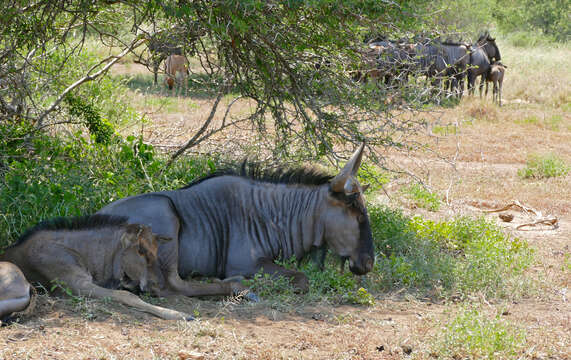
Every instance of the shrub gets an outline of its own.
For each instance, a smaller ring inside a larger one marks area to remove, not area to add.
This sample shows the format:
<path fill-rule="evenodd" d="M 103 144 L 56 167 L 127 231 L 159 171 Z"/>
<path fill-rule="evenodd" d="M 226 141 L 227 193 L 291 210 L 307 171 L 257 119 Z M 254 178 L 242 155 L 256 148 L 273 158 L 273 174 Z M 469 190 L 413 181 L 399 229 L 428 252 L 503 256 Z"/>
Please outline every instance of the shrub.
<path fill-rule="evenodd" d="M 505 321 L 498 315 L 490 318 L 474 308 L 464 308 L 453 319 L 444 326 L 433 346 L 432 354 L 447 358 L 483 358 L 487 359 L 502 358 L 515 358 L 526 342 L 524 332 Z"/>
<path fill-rule="evenodd" d="M 482 218 L 462 217 L 448 221 L 436 222 L 417 217 L 411 218 L 405 216 L 399 211 L 381 207 L 373 207 L 369 209 L 377 253 L 372 285 L 379 290 L 387 290 L 403 287 L 423 292 L 428 292 L 436 296 L 457 296 L 462 297 L 479 291 L 490 297 L 504 297 L 519 292 L 512 285 L 523 275 L 523 271 L 531 264 L 532 253 L 525 241 L 507 236 L 497 224 Z"/>
<path fill-rule="evenodd" d="M 439 196 L 419 184 L 415 183 L 403 189 L 403 193 L 408 197 L 414 202 L 416 206 L 427 209 L 431 211 L 439 211 L 441 203 Z"/>
<path fill-rule="evenodd" d="M 526 167 L 518 171 L 519 176 L 525 179 L 530 178 L 539 179 L 562 176 L 566 176 L 571 168 L 565 162 L 554 154 L 550 153 L 545 155 L 532 155 L 527 159 Z"/>

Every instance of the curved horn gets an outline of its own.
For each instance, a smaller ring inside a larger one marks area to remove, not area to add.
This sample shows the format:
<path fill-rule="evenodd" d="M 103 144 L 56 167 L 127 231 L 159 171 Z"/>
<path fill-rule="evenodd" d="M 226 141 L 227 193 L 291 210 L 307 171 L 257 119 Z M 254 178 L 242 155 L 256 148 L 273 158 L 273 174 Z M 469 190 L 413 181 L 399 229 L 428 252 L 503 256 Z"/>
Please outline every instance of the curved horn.
<path fill-rule="evenodd" d="M 338 175 L 335 176 L 331 181 L 331 189 L 335 192 L 344 192 L 345 185 L 351 176 L 356 175 L 361 162 L 363 152 L 365 144 L 363 142 L 360 147 L 356 150 L 350 159 L 345 165 Z"/>

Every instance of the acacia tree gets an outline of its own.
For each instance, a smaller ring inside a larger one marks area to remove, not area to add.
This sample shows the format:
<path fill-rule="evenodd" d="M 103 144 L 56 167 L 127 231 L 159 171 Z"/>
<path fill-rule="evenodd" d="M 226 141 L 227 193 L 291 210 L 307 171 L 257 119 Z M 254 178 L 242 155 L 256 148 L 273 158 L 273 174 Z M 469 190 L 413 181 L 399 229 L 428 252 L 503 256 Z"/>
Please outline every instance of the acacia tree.
<path fill-rule="evenodd" d="M 265 145 L 277 157 L 299 154 L 307 156 L 324 155 L 334 159 L 340 144 L 365 142 L 374 147 L 408 147 L 414 145 L 406 138 L 422 124 L 412 116 L 397 116 L 402 110 L 413 111 L 418 99 L 402 89 L 356 82 L 354 74 L 361 66 L 364 45 L 363 41 L 377 34 L 402 34 L 405 30 L 413 32 L 421 23 L 412 10 L 416 5 L 424 4 L 424 0 L 388 2 L 372 0 L 355 0 L 344 2 L 334 2 L 323 0 L 298 0 L 284 1 L 240 0 L 216 1 L 203 0 L 139 1 L 72 1 L 39 0 L 30 5 L 27 1 L 14 1 L 1 9 L 0 80 L 0 114 L 4 121 L 25 120 L 40 130 L 55 123 L 71 111 L 61 104 L 75 104 L 73 95 L 86 83 L 102 76 L 122 57 L 129 53 L 150 64 L 154 55 L 145 45 L 154 39 L 176 32 L 178 38 L 201 62 L 206 86 L 212 90 L 212 111 L 203 125 L 173 157 L 238 121 L 250 121 Z M 62 75 L 71 58 L 81 54 L 87 37 L 98 37 L 101 44 L 111 46 L 117 50 L 73 78 Z M 241 97 L 252 99 L 256 104 L 255 111 L 244 118 L 213 125 L 212 119 L 224 96 L 230 89 Z"/>

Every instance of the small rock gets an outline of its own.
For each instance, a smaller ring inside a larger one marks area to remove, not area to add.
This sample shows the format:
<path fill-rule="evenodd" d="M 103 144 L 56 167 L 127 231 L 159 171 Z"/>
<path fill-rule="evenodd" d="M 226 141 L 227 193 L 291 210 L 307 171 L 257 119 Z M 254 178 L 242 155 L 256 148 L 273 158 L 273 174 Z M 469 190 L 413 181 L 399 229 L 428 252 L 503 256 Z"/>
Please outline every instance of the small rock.
<path fill-rule="evenodd" d="M 509 214 L 500 214 L 498 215 L 501 220 L 505 222 L 511 222 L 514 218 L 514 216 L 513 215 L 508 213 Z"/>
<path fill-rule="evenodd" d="M 384 345 L 379 345 L 381 346 L 377 346 L 376 349 L 377 351 L 381 352 L 385 350 L 385 349 Z"/>
<path fill-rule="evenodd" d="M 191 351 L 190 352 L 184 351 L 179 351 L 178 355 L 179 359 L 180 360 L 203 360 L 205 357 L 206 356 L 202 353 Z"/>

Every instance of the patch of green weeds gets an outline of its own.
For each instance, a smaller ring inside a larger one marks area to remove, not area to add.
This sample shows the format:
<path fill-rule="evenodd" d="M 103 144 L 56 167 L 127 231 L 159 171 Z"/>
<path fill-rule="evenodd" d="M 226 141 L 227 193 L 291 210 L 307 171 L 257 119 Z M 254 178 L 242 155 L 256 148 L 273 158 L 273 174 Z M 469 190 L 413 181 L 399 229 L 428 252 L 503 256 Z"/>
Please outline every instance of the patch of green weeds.
<path fill-rule="evenodd" d="M 521 119 L 522 120 L 516 119 L 514 122 L 517 124 L 530 125 L 535 125 L 539 124 L 539 119 L 537 116 L 533 115 L 532 115 Z"/>
<path fill-rule="evenodd" d="M 446 136 L 451 135 L 456 135 L 457 133 L 457 126 L 451 125 L 453 124 L 449 124 L 444 126 L 437 125 L 433 125 L 432 128 L 432 133 L 436 135 Z"/>
<path fill-rule="evenodd" d="M 457 296 L 461 297 L 478 292 L 490 297 L 503 297 L 521 294 L 524 290 L 515 286 L 524 286 L 520 280 L 525 269 L 532 263 L 532 252 L 525 241 L 506 235 L 498 225 L 483 218 L 462 217 L 448 221 L 438 222 L 423 219 L 419 217 L 409 218 L 398 211 L 383 207 L 369 207 L 371 225 L 377 251 L 377 255 L 371 283 L 378 290 L 387 290 L 403 287 L 429 293 L 438 297 Z"/>
<path fill-rule="evenodd" d="M 518 174 L 521 178 L 528 179 L 541 179 L 562 176 L 566 176 L 571 167 L 556 155 L 552 153 L 549 153 L 544 155 L 530 155 L 527 161 L 525 168 L 518 170 Z"/>
<path fill-rule="evenodd" d="M 431 356 L 442 358 L 462 359 L 466 358 L 473 359 L 503 359 L 516 358 L 520 354 L 526 343 L 525 332 L 501 318 L 499 314 L 491 318 L 474 308 L 464 308 L 449 322 L 445 325 L 432 348 Z"/>
<path fill-rule="evenodd" d="M 296 295 L 294 287 L 292 286 L 291 279 L 283 276 L 272 276 L 266 273 L 257 272 L 252 279 L 246 281 L 246 283 L 254 293 L 264 300 L 268 300 L 272 302 L 278 302 L 284 304 L 292 304 L 300 301 L 299 296 Z"/>
<path fill-rule="evenodd" d="M 560 130 L 560 126 L 563 120 L 563 117 L 560 115 L 554 115 L 551 117 L 546 121 L 549 128 L 554 131 L 558 131 Z"/>
<path fill-rule="evenodd" d="M 421 185 L 416 183 L 404 188 L 402 191 L 406 196 L 414 202 L 416 206 L 432 211 L 438 211 L 441 205 L 441 201 L 437 194 L 430 191 Z"/>

